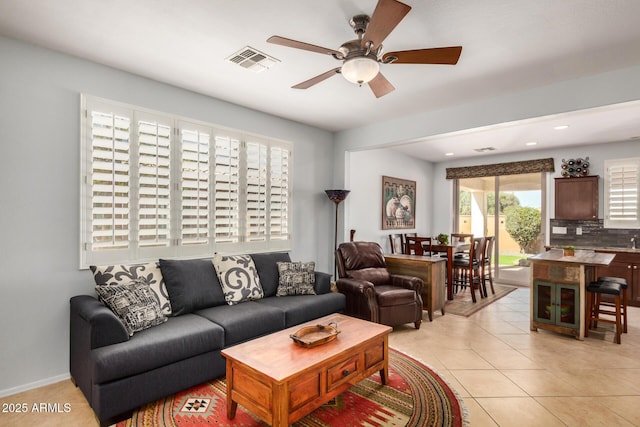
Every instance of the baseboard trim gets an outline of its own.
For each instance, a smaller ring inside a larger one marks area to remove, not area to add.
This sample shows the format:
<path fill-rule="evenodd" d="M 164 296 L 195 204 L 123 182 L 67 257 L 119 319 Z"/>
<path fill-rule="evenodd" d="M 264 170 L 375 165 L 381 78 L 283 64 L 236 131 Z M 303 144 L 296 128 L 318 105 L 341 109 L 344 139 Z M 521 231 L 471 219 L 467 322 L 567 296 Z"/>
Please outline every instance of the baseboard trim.
<path fill-rule="evenodd" d="M 8 389 L 0 390 L 0 398 L 10 396 L 16 394 L 34 389 L 52 384 L 62 381 L 67 380 L 71 378 L 70 373 L 67 373 L 52 377 L 51 377 L 30 383 Z"/>

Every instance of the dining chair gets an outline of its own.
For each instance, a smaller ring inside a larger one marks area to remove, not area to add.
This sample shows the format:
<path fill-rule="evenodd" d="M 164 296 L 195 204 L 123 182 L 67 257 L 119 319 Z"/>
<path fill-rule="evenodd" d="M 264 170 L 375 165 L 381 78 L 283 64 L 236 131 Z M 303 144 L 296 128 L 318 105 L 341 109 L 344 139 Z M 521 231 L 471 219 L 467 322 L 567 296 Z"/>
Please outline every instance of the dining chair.
<path fill-rule="evenodd" d="M 454 258 L 453 266 L 454 270 L 453 284 L 454 284 L 456 291 L 458 287 L 468 287 L 471 293 L 472 301 L 476 303 L 475 289 L 478 288 L 481 298 L 485 298 L 482 288 L 481 272 L 482 252 L 484 238 L 473 238 L 472 236 L 469 247 L 469 257 Z"/>
<path fill-rule="evenodd" d="M 389 237 L 390 248 L 391 254 L 405 254 L 405 249 L 404 234 L 389 234 L 388 239 Z"/>
<path fill-rule="evenodd" d="M 406 243 L 408 237 L 417 237 L 417 233 L 413 232 L 415 233 L 405 233 L 401 236 L 403 236 L 402 249 L 402 253 L 407 253 Z"/>
<path fill-rule="evenodd" d="M 485 297 L 488 296 L 486 285 L 487 278 L 489 281 L 492 294 L 495 294 L 492 275 L 492 263 L 493 251 L 495 236 L 486 236 L 484 239 L 484 246 L 482 250 L 481 271 L 482 284 L 483 290 Z"/>
<path fill-rule="evenodd" d="M 421 245 L 423 249 L 423 255 L 433 256 L 432 242 L 432 238 L 430 237 L 421 237 L 419 238 L 418 238 Z"/>
<path fill-rule="evenodd" d="M 474 236 L 473 234 L 459 233 L 452 233 L 451 236 L 451 244 L 453 245 L 457 245 L 470 244 Z"/>
<path fill-rule="evenodd" d="M 424 255 L 424 249 L 420 241 L 417 237 L 405 237 L 405 246 L 404 244 L 405 249 L 404 253 L 408 255 Z"/>

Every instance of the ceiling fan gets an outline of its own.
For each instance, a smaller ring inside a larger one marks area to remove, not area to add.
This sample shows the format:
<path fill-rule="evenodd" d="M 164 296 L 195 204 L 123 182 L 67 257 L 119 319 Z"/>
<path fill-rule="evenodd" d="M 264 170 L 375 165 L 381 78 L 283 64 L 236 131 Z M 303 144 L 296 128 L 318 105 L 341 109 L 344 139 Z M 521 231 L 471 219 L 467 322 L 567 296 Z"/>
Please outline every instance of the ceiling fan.
<path fill-rule="evenodd" d="M 284 46 L 330 55 L 344 63 L 340 66 L 291 87 L 297 89 L 306 89 L 340 72 L 348 81 L 359 85 L 368 84 L 377 98 L 381 97 L 396 89 L 380 72 L 380 64 L 440 64 L 455 65 L 458 61 L 462 50 L 461 46 L 446 47 L 410 50 L 383 53 L 383 41 L 409 12 L 411 7 L 396 0 L 379 0 L 371 17 L 363 14 L 354 16 L 349 22 L 358 38 L 344 43 L 336 50 L 315 45 L 279 36 L 271 36 L 267 42 Z"/>

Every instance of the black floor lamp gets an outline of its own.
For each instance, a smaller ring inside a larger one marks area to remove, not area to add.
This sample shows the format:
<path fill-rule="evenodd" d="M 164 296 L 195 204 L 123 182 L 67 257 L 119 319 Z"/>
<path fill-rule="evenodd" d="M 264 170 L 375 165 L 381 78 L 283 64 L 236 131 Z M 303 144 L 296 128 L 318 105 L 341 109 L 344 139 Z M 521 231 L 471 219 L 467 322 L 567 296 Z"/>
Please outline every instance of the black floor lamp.
<path fill-rule="evenodd" d="M 335 223 L 334 246 L 334 279 L 337 280 L 337 261 L 335 258 L 335 251 L 337 248 L 338 224 L 338 208 L 340 203 L 345 200 L 351 190 L 338 190 L 334 189 L 332 190 L 325 190 L 326 193 L 329 199 L 335 203 Z"/>

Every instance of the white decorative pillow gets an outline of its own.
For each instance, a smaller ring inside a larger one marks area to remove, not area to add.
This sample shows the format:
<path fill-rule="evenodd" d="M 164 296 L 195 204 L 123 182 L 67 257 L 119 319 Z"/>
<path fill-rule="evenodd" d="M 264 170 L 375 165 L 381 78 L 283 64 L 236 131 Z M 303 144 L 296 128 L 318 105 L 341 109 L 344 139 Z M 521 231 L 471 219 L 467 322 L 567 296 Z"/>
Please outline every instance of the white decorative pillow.
<path fill-rule="evenodd" d="M 95 288 L 100 300 L 114 312 L 122 322 L 130 336 L 137 332 L 160 324 L 166 322 L 168 318 L 162 313 L 158 304 L 155 296 L 147 284 L 141 281 L 134 281 L 128 284 L 100 285 Z"/>
<path fill-rule="evenodd" d="M 299 295 L 315 295 L 316 293 L 314 288 L 315 284 L 315 262 L 277 262 L 279 277 L 279 283 L 276 296 Z"/>
<path fill-rule="evenodd" d="M 172 315 L 172 310 L 168 294 L 161 271 L 157 262 L 145 264 L 119 265 L 97 266 L 89 266 L 93 273 L 95 282 L 99 286 L 108 285 L 127 284 L 133 281 L 141 281 L 147 284 L 155 296 L 162 311 L 165 315 Z"/>
<path fill-rule="evenodd" d="M 226 301 L 230 305 L 234 305 L 245 301 L 261 299 L 264 294 L 253 259 L 249 255 L 225 256 L 216 253 L 212 261 L 218 276 Z"/>

